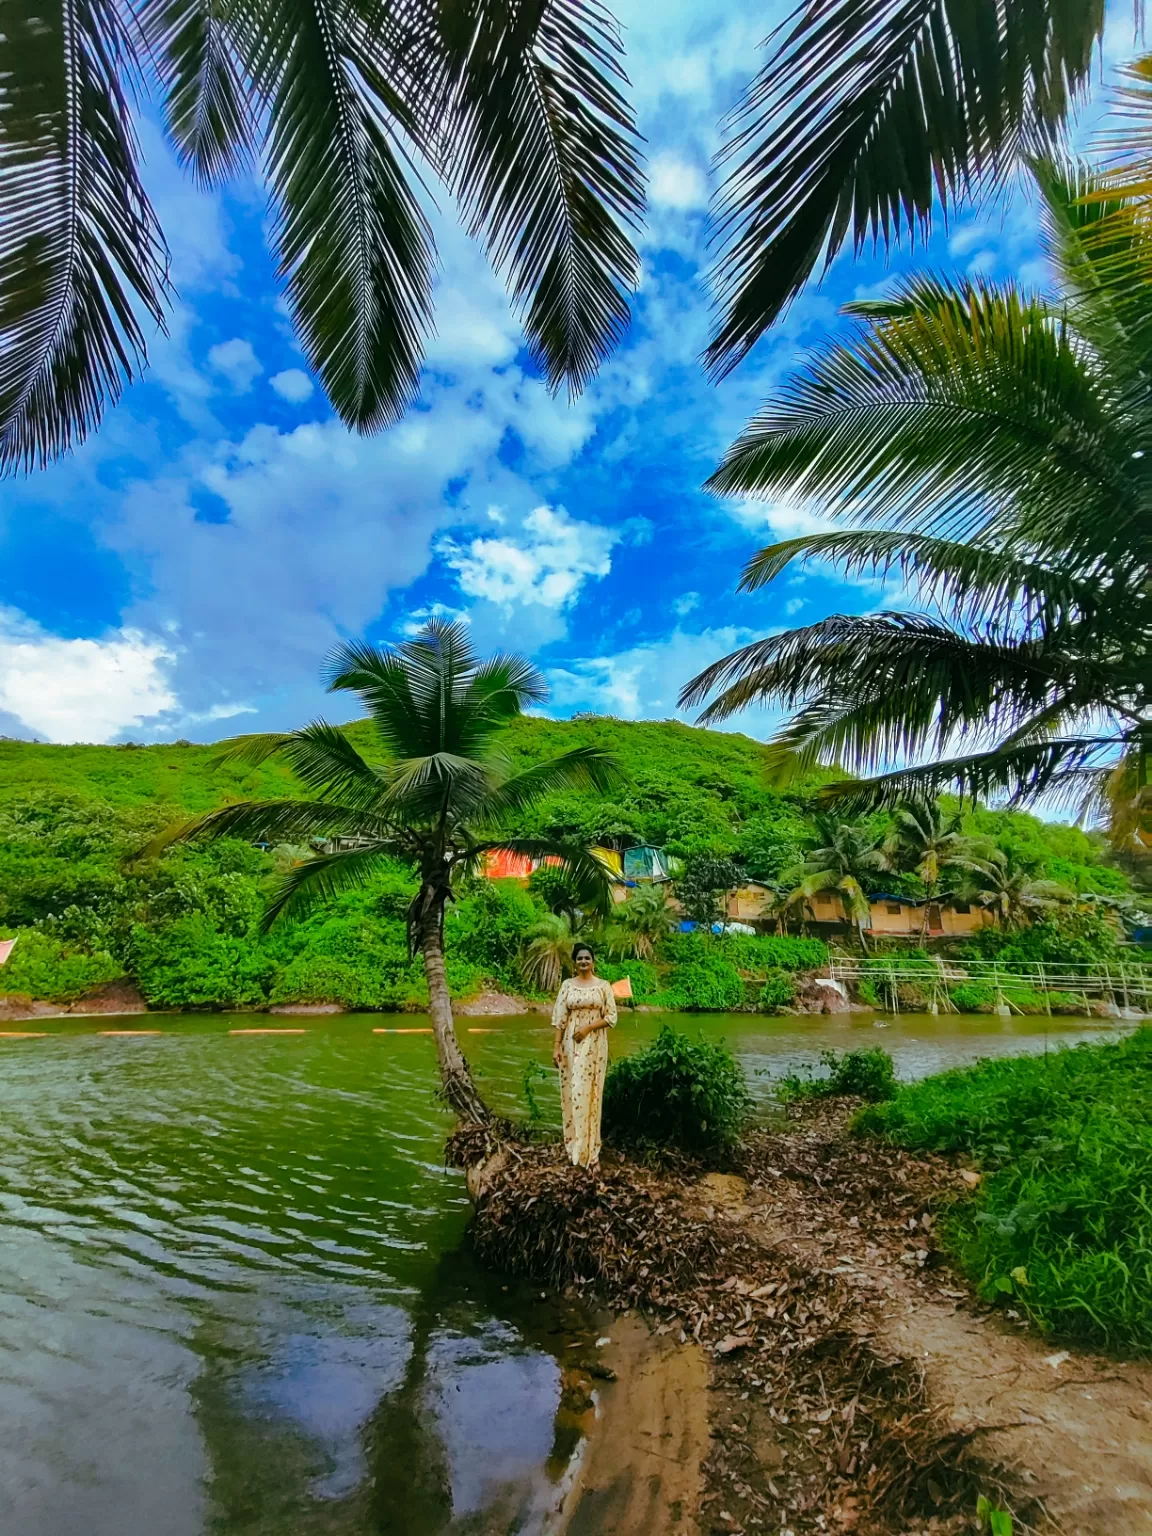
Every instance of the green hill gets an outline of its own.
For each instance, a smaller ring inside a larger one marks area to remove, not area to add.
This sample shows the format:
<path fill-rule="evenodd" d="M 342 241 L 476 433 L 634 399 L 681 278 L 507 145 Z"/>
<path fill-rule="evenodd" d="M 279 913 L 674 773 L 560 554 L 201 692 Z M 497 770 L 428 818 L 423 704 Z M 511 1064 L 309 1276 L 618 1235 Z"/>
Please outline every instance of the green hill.
<path fill-rule="evenodd" d="M 378 1008 L 419 1007 L 424 996 L 420 967 L 407 957 L 403 918 L 413 888 L 408 870 L 398 867 L 303 922 L 280 924 L 268 938 L 258 935 L 259 917 L 276 876 L 307 850 L 262 851 L 237 842 L 174 850 L 146 869 L 124 870 L 123 858 L 171 820 L 235 799 L 278 797 L 296 792 L 291 775 L 279 766 L 214 768 L 218 748 L 208 745 L 56 746 L 0 741 L 0 933 L 22 935 L 9 964 L 0 971 L 0 991 L 65 1001 L 113 978 L 131 977 L 151 1005 L 166 1007 L 256 1006 L 306 1000 Z M 582 838 L 619 847 L 652 841 L 687 861 L 702 857 L 734 859 L 747 878 L 773 883 L 811 847 L 815 831 L 805 793 L 776 791 L 767 783 L 764 746 L 742 735 L 709 732 L 674 722 L 626 722 L 597 716 L 557 721 L 525 716 L 508 729 L 501 745 L 517 769 L 580 745 L 598 745 L 615 753 L 628 782 L 610 796 L 582 793 L 555 794 L 527 817 L 522 832 Z M 459 994 L 490 984 L 519 989 L 518 957 L 526 931 L 545 909 L 520 888 L 481 884 L 458 900 L 448 928 L 450 980 Z M 979 811 L 968 816 L 972 829 L 994 837 L 1041 873 L 1084 891 L 1123 892 L 1127 881 L 1104 860 L 1098 839 L 1018 813 Z M 713 994 L 731 1007 L 741 991 L 737 971 L 727 962 L 715 985 L 681 988 L 702 1003 Z M 371 727 L 359 721 L 346 729 L 362 752 L 373 756 Z M 678 960 L 668 951 L 671 969 L 696 963 L 686 951 Z M 644 972 L 648 991 L 666 982 Z"/>

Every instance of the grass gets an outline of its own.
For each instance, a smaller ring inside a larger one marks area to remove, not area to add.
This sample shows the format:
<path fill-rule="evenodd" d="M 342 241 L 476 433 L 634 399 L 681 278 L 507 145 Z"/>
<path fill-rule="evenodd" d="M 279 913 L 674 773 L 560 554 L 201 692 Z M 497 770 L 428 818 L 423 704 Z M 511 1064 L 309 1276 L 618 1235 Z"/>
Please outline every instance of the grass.
<path fill-rule="evenodd" d="M 987 1061 L 903 1087 L 891 1101 L 865 1108 L 856 1119 L 857 1129 L 883 1135 L 907 1149 L 968 1153 L 986 1173 L 974 1197 L 957 1205 L 940 1223 L 944 1244 L 985 1297 L 1007 1301 L 1053 1337 L 1132 1354 L 1152 1354 L 1152 1027 L 1145 1026 L 1126 1039 L 1059 1050 L 1041 1056 Z"/>

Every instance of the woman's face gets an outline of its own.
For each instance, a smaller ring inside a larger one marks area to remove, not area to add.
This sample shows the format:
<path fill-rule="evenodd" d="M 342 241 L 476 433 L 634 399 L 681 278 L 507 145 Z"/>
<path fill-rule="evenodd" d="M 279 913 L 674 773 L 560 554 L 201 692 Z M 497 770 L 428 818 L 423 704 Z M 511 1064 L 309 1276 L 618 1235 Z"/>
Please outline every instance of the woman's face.
<path fill-rule="evenodd" d="M 594 960 L 592 955 L 586 948 L 576 951 L 575 960 L 575 966 L 578 977 L 587 978 L 594 972 Z"/>

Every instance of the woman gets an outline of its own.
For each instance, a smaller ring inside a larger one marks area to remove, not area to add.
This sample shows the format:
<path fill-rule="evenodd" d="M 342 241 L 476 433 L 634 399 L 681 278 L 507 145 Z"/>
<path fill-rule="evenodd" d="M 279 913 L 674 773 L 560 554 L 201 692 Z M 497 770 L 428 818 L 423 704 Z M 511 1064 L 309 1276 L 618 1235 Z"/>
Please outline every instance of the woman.
<path fill-rule="evenodd" d="M 554 1039 L 553 1060 L 560 1072 L 564 1141 L 569 1158 L 575 1166 L 591 1167 L 599 1163 L 602 1098 L 608 1058 L 607 1029 L 617 1023 L 617 1011 L 611 985 L 595 975 L 595 957 L 589 944 L 577 943 L 573 955 L 576 974 L 562 983 L 553 1011 Z"/>

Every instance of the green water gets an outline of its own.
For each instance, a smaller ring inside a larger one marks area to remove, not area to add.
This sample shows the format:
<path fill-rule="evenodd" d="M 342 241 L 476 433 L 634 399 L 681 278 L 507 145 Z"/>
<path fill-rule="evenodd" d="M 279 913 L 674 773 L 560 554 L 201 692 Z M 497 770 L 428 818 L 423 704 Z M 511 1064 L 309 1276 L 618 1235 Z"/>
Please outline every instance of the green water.
<path fill-rule="evenodd" d="M 381 1026 L 418 1027 L 422 1020 L 359 1016 L 300 1020 L 306 1034 L 234 1036 L 227 1031 L 278 1021 L 217 1017 L 48 1021 L 46 1038 L 0 1041 L 0 1526 L 2 1536 L 473 1536 L 544 1531 L 576 1441 L 559 1403 L 565 1368 L 591 1354 L 593 1322 L 475 1271 L 460 1247 L 468 1215 L 463 1180 L 440 1165 L 447 1117 L 434 1101 L 434 1052 L 429 1036 L 372 1033 Z M 772 1076 L 832 1045 L 883 1042 L 907 1077 L 998 1051 L 1034 1050 L 1107 1032 L 1098 1021 L 898 1018 L 882 1030 L 866 1015 L 852 1020 L 708 1018 L 701 1027 L 730 1038 L 762 1096 Z M 545 1019 L 475 1020 L 464 1041 L 487 1094 L 502 1108 L 522 1113 L 524 1068 L 550 1054 Z M 656 1031 L 655 1017 L 625 1017 L 612 1049 L 629 1050 Z M 99 1029 L 162 1027 L 161 1037 L 110 1038 Z M 543 1115 L 555 1117 L 554 1086 L 537 1084 Z"/>

